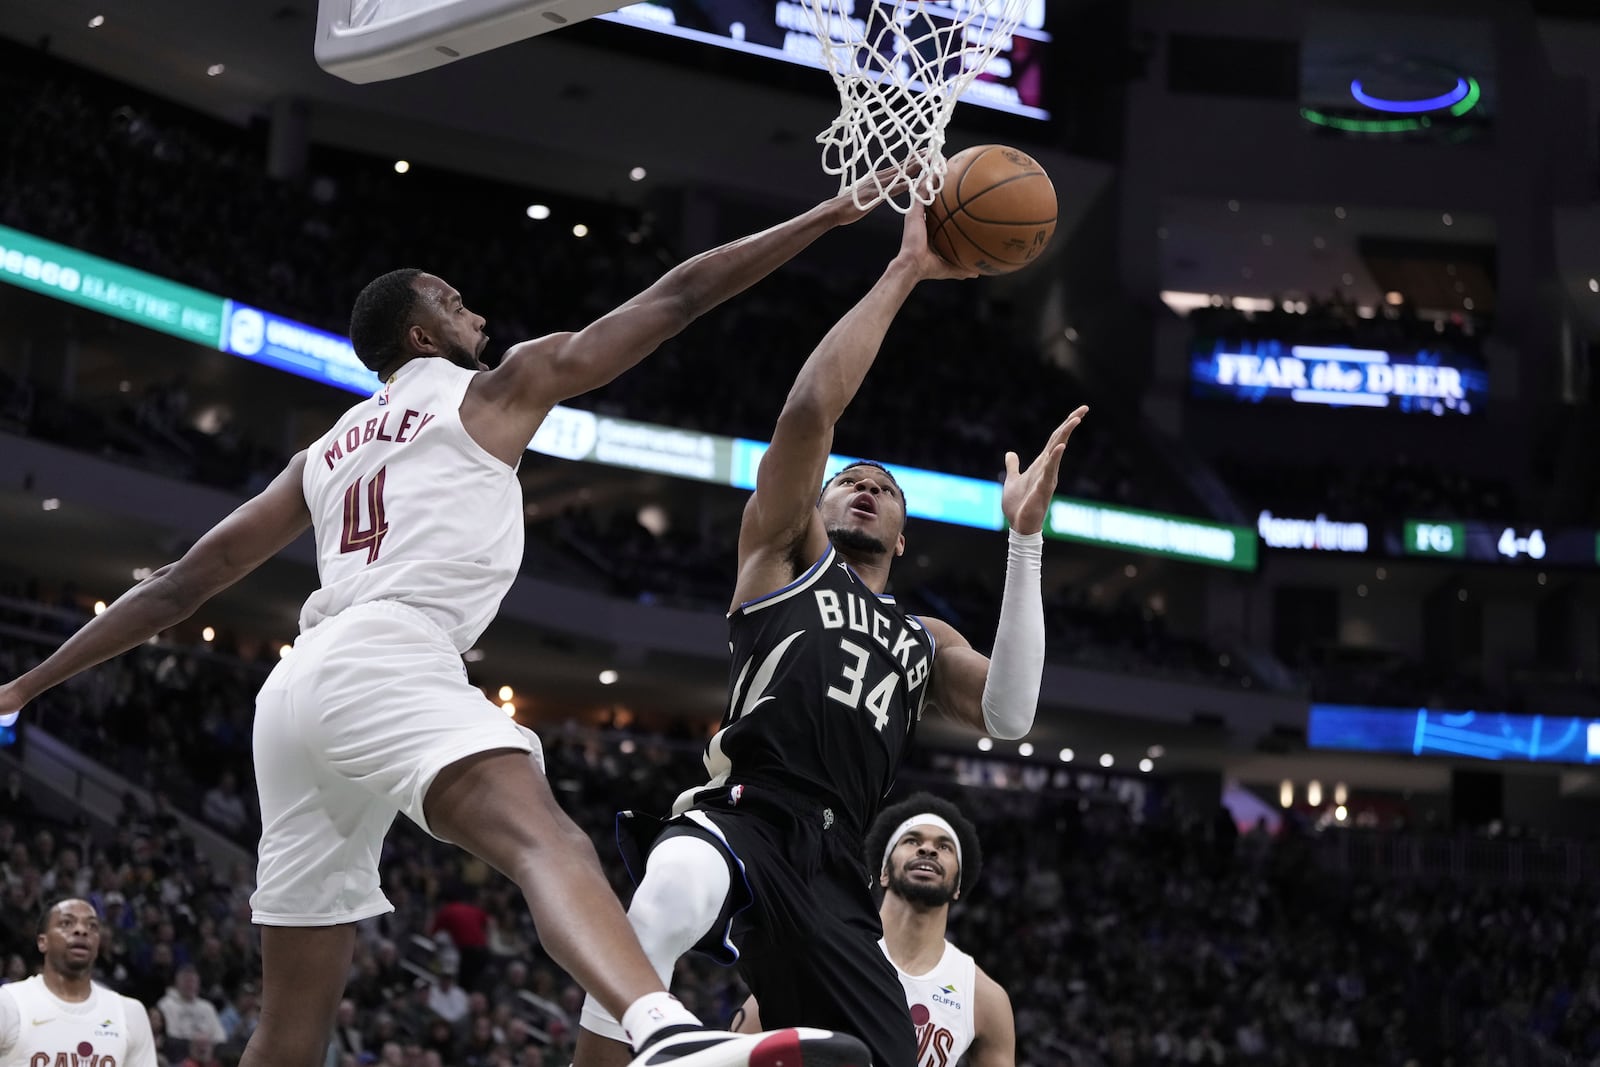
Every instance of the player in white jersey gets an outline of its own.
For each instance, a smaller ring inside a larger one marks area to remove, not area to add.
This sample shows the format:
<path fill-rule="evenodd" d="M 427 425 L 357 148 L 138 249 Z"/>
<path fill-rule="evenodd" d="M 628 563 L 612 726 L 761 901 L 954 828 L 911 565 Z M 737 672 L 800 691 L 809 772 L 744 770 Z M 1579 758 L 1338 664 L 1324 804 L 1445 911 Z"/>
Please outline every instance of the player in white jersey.
<path fill-rule="evenodd" d="M 70 898 L 53 903 L 41 916 L 37 944 L 44 961 L 39 975 L 0 987 L 0 1067 L 156 1067 L 157 1059 L 147 1010 L 141 1003 L 92 981 L 91 976 L 100 946 L 100 922 L 94 907 L 82 899 Z"/>
<path fill-rule="evenodd" d="M 241 1067 L 309 1067 L 320 1062 L 352 960 L 356 921 L 393 909 L 378 886 L 380 842 L 398 812 L 491 864 L 521 887 L 549 955 L 620 1020 L 641 1062 L 721 1067 L 767 1064 L 864 1065 L 865 1049 L 856 1039 L 817 1030 L 786 1030 L 757 1039 L 707 1032 L 663 987 L 611 891 L 587 836 L 560 811 L 542 772 L 538 741 L 467 683 L 461 657 L 493 617 L 519 566 L 523 535 L 516 465 L 553 405 L 609 382 L 708 310 L 764 277 L 827 231 L 863 216 L 847 191 L 772 229 L 691 258 L 632 300 L 584 329 L 516 344 L 492 371 L 479 360 L 488 343 L 484 324 L 445 280 L 416 270 L 394 271 L 371 282 L 354 303 L 350 336 L 355 353 L 384 382 L 380 392 L 356 405 L 269 486 L 202 537 L 183 557 L 136 585 L 37 667 L 0 688 L 0 722 L 52 686 L 181 622 L 213 595 L 244 577 L 311 527 L 315 535 L 321 588 L 306 601 L 294 650 L 274 671 L 258 698 L 254 745 L 263 827 L 254 917 L 263 927 L 263 1007 Z"/>
<path fill-rule="evenodd" d="M 880 944 L 898 973 L 917 1035 L 917 1067 L 952 1067 L 970 1052 L 968 1067 L 1015 1067 L 1015 1023 L 1008 995 L 970 956 L 945 939 L 950 905 L 975 884 L 982 862 L 976 829 L 953 803 L 921 792 L 883 810 L 867 833 L 864 845 L 869 863 L 880 865 L 879 886 L 885 890 L 880 912 L 885 935 Z M 759 1007 L 751 997 L 736 1018 L 735 1029 L 743 1033 L 759 1031 Z"/>

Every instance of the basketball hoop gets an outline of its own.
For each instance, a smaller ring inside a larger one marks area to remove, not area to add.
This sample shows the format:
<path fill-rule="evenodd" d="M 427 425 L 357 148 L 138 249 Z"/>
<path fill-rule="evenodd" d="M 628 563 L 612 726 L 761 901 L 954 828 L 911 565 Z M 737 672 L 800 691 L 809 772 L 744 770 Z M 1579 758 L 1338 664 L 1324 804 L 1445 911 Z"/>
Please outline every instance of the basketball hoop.
<path fill-rule="evenodd" d="M 840 193 L 848 189 L 862 210 L 885 201 L 904 214 L 916 203 L 930 204 L 944 179 L 943 134 L 959 98 L 1011 37 L 1029 0 L 802 0 L 820 46 L 820 59 L 833 78 L 842 100 L 839 116 L 819 136 L 824 172 L 840 176 Z M 919 168 L 926 178 L 894 190 L 894 182 Z"/>

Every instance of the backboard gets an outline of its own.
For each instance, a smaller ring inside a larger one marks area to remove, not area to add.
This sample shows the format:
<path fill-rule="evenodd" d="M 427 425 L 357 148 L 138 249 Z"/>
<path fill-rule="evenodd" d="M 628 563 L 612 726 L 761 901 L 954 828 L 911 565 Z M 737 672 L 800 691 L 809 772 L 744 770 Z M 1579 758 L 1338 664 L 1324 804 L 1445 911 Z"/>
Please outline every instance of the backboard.
<path fill-rule="evenodd" d="M 314 53 L 320 67 L 337 76 L 359 84 L 407 76 L 623 7 L 621 0 L 320 0 Z"/>

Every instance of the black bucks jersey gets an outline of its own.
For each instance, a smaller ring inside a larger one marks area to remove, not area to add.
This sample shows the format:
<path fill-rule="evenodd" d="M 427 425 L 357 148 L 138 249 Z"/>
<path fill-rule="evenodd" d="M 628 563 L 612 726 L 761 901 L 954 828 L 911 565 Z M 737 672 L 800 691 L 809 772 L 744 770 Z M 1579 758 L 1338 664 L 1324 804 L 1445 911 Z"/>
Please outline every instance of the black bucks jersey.
<path fill-rule="evenodd" d="M 689 806 L 697 796 L 744 782 L 759 782 L 842 808 L 857 833 L 873 817 L 908 747 L 926 696 L 934 653 L 934 640 L 918 619 L 904 612 L 890 595 L 874 593 L 830 545 L 820 560 L 788 586 L 742 605 L 729 616 L 731 661 L 730 701 L 721 728 L 709 744 L 704 761 L 712 782 L 680 796 L 675 814 Z"/>

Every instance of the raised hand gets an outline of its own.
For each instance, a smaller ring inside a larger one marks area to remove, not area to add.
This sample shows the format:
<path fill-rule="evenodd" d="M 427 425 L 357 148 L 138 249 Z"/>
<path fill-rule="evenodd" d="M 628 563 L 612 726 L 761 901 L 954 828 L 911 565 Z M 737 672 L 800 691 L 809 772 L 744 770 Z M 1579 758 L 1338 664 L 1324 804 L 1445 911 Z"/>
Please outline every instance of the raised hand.
<path fill-rule="evenodd" d="M 920 280 L 959 279 L 977 278 L 979 272 L 949 263 L 929 247 L 924 205 L 916 202 L 906 214 L 904 222 L 901 247 L 896 260 L 912 267 Z"/>
<path fill-rule="evenodd" d="M 1021 534 L 1033 534 L 1041 531 L 1047 511 L 1056 488 L 1060 463 L 1070 436 L 1088 412 L 1088 406 L 1080 406 L 1054 431 L 1043 449 L 1027 468 L 1019 470 L 1019 457 L 1014 451 L 1005 454 L 1006 475 L 1002 492 L 1002 511 L 1012 529 Z"/>

